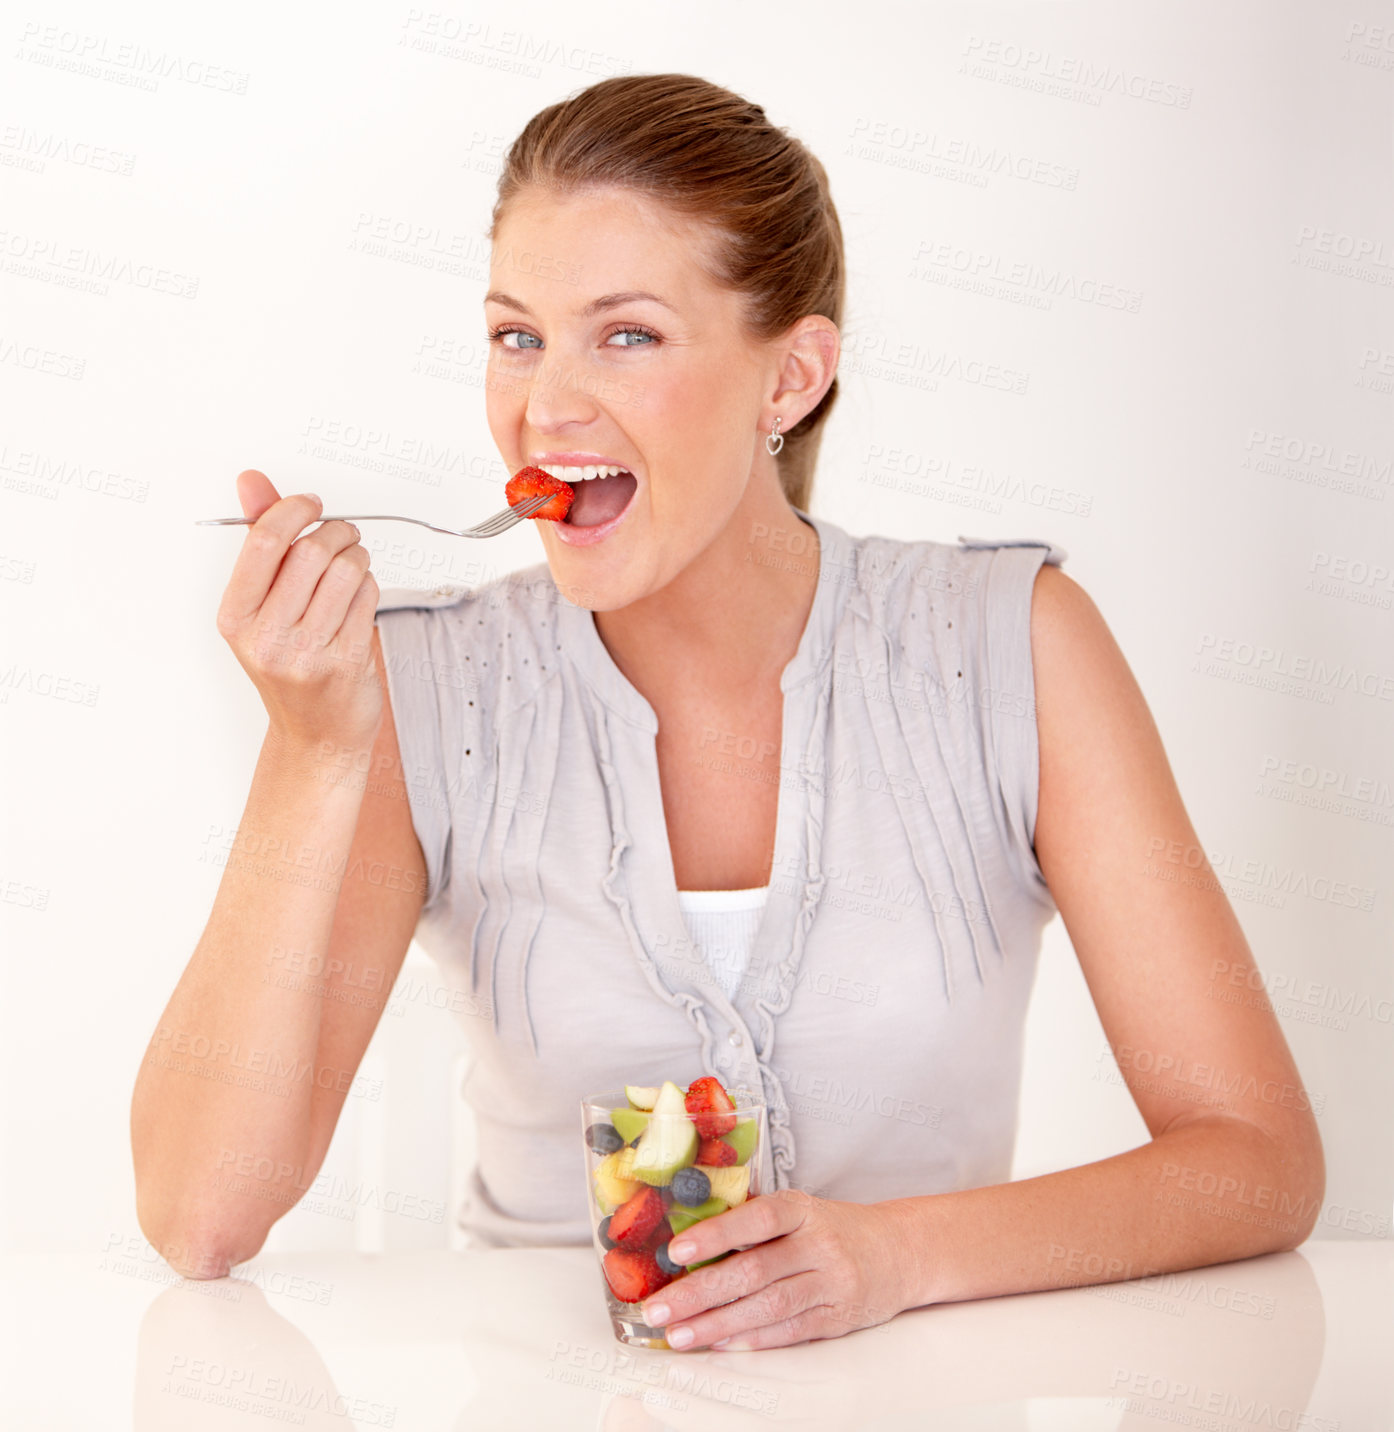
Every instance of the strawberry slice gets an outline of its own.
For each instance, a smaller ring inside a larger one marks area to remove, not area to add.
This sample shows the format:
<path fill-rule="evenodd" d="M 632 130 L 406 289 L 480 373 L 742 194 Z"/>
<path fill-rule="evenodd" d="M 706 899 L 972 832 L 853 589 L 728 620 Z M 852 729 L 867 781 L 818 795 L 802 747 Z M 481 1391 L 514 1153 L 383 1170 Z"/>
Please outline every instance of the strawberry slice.
<path fill-rule="evenodd" d="M 638 1303 L 671 1281 L 672 1277 L 659 1266 L 653 1253 L 650 1249 L 628 1250 L 616 1247 L 606 1252 L 603 1259 L 603 1270 L 607 1281 L 616 1298 L 625 1303 Z"/>
<path fill-rule="evenodd" d="M 690 1115 L 701 1139 L 716 1138 L 734 1129 L 737 1121 L 734 1112 L 734 1104 L 719 1081 L 714 1076 L 705 1076 L 694 1081 L 688 1088 L 685 1099 L 685 1108 Z"/>
<path fill-rule="evenodd" d="M 566 518 L 575 495 L 574 487 L 562 480 L 554 477 L 537 467 L 528 466 L 521 469 L 509 479 L 504 490 L 509 507 L 514 507 L 531 498 L 549 492 L 556 494 L 554 499 L 532 514 L 533 518 L 562 521 Z"/>
<path fill-rule="evenodd" d="M 708 1167 L 721 1167 L 733 1165 L 737 1162 L 738 1154 L 734 1147 L 721 1138 L 709 1138 L 700 1141 L 695 1164 Z"/>
<path fill-rule="evenodd" d="M 636 1249 L 643 1246 L 658 1224 L 665 1219 L 666 1208 L 657 1187 L 646 1186 L 630 1198 L 611 1216 L 608 1232 L 609 1240 L 621 1248 Z"/>

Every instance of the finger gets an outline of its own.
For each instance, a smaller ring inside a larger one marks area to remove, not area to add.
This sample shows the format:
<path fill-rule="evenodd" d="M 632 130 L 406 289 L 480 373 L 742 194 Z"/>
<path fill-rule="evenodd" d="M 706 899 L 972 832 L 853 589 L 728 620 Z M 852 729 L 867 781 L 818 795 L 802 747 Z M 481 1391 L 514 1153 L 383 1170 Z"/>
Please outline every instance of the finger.
<path fill-rule="evenodd" d="M 768 1326 L 776 1326 L 818 1307 L 823 1299 L 826 1279 L 819 1271 L 805 1271 L 766 1285 L 751 1295 L 665 1328 L 665 1336 L 671 1348 L 701 1348 L 726 1338 L 750 1334 Z"/>
<path fill-rule="evenodd" d="M 808 1241 L 780 1237 L 734 1254 L 709 1267 L 699 1269 L 675 1280 L 650 1297 L 645 1305 L 646 1319 L 650 1326 L 664 1326 L 750 1295 L 776 1281 L 815 1267 L 812 1247 L 800 1246 Z"/>
<path fill-rule="evenodd" d="M 316 496 L 302 494 L 277 500 L 249 527 L 224 595 L 221 615 L 234 621 L 243 621 L 255 614 L 263 604 L 291 544 L 306 525 L 319 519 L 323 507 Z"/>
<path fill-rule="evenodd" d="M 280 498 L 280 494 L 265 474 L 257 470 L 244 470 L 236 480 L 236 488 L 244 517 L 256 519 Z"/>
<path fill-rule="evenodd" d="M 370 570 L 364 574 L 331 648 L 336 656 L 355 663 L 371 664 L 372 642 L 380 590 L 373 574 Z"/>
<path fill-rule="evenodd" d="M 268 627 L 280 631 L 301 628 L 320 581 L 338 554 L 359 542 L 360 534 L 354 524 L 341 520 L 332 520 L 296 539 L 286 553 L 261 609 L 261 616 Z"/>
<path fill-rule="evenodd" d="M 767 1195 L 753 1196 L 722 1213 L 693 1225 L 672 1241 L 669 1252 L 676 1261 L 687 1264 L 703 1261 L 729 1250 L 748 1247 L 791 1232 L 803 1225 L 813 1201 L 812 1196 L 799 1190 L 783 1189 Z"/>
<path fill-rule="evenodd" d="M 370 564 L 369 554 L 359 541 L 353 541 L 335 553 L 320 577 L 298 626 L 307 634 L 311 650 L 326 647 L 336 638 L 352 601 L 357 593 Z"/>
<path fill-rule="evenodd" d="M 721 1352 L 736 1352 L 791 1345 L 804 1341 L 838 1336 L 853 1329 L 849 1325 L 829 1326 L 825 1317 L 826 1309 L 822 1307 L 811 1307 L 791 1317 L 702 1345 Z"/>

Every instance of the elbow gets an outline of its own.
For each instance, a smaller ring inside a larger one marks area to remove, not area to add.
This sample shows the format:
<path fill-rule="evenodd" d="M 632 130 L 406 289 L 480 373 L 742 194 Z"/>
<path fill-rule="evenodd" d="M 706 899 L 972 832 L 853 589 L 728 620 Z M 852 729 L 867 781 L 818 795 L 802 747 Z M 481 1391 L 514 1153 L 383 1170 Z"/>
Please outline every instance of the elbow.
<path fill-rule="evenodd" d="M 197 1215 L 175 1208 L 152 1207 L 137 1197 L 137 1218 L 143 1235 L 175 1273 L 190 1280 L 208 1280 L 222 1278 L 235 1266 L 255 1256 L 263 1246 L 269 1229 L 237 1227 L 230 1219 L 208 1211 Z"/>
<path fill-rule="evenodd" d="M 1326 1171 L 1321 1136 L 1311 1109 L 1291 1112 L 1289 1117 L 1261 1122 L 1227 1113 L 1209 1113 L 1172 1121 L 1163 1132 L 1207 1130 L 1220 1174 L 1213 1174 L 1223 1199 L 1226 1192 L 1248 1204 L 1243 1218 L 1230 1223 L 1234 1245 L 1244 1247 L 1242 1256 L 1291 1251 L 1310 1238 L 1320 1218 L 1325 1200 Z"/>
<path fill-rule="evenodd" d="M 1270 1127 L 1260 1130 L 1265 1137 L 1268 1155 L 1264 1182 L 1269 1185 L 1267 1202 L 1273 1211 L 1270 1226 L 1273 1235 L 1269 1251 L 1278 1252 L 1292 1251 L 1306 1241 L 1317 1227 L 1325 1200 L 1326 1174 L 1324 1154 L 1320 1132 L 1313 1112 L 1309 1109 L 1288 1120 L 1279 1128 Z"/>
<path fill-rule="evenodd" d="M 1277 1183 L 1279 1188 L 1286 1190 L 1294 1212 L 1291 1218 L 1282 1221 L 1282 1235 L 1273 1251 L 1291 1251 L 1307 1240 L 1315 1230 L 1325 1202 L 1326 1182 L 1325 1158 L 1320 1134 L 1314 1115 L 1309 1112 L 1299 1128 L 1289 1133 L 1286 1138 L 1274 1138 L 1278 1150 Z"/>

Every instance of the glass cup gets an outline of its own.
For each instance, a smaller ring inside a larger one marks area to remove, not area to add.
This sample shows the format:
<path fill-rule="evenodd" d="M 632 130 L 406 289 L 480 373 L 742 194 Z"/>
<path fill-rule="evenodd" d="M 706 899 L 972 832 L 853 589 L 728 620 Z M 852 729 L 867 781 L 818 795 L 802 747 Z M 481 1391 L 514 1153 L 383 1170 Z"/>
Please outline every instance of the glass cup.
<path fill-rule="evenodd" d="M 726 1091 L 736 1108 L 728 1113 L 647 1112 L 632 1106 L 624 1091 L 592 1095 L 580 1101 L 593 1241 L 601 1261 L 602 1281 L 616 1339 L 629 1345 L 668 1349 L 665 1333 L 646 1324 L 642 1306 L 657 1290 L 705 1263 L 679 1266 L 666 1256 L 669 1242 L 692 1225 L 762 1193 L 768 1140 L 766 1106 L 748 1089 L 734 1085 Z M 704 1138 L 719 1140 L 719 1146 L 707 1145 L 708 1164 L 699 1163 Z"/>

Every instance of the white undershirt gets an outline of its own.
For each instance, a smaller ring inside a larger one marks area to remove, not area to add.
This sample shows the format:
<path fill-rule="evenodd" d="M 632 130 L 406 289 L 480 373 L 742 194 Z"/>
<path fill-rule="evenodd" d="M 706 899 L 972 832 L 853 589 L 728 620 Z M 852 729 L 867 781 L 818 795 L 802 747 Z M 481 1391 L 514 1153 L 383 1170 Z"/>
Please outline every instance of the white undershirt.
<path fill-rule="evenodd" d="M 729 998 L 733 998 L 748 964 L 751 948 L 762 917 L 769 886 L 741 890 L 677 891 L 678 899 L 692 940 L 701 951 L 714 975 Z"/>

